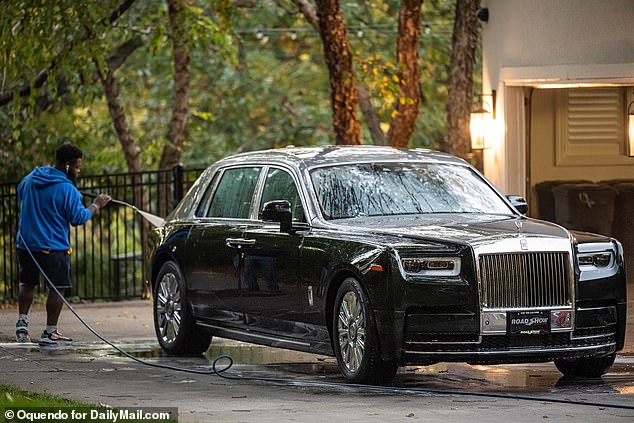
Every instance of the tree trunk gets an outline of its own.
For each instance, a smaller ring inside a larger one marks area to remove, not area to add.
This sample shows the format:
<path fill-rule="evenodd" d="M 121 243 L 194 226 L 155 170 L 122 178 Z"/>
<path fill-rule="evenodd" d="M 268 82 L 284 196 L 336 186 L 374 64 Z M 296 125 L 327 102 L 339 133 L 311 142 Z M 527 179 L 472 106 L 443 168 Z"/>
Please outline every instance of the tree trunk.
<path fill-rule="evenodd" d="M 471 151 L 470 133 L 469 129 L 473 90 L 473 72 L 479 25 L 476 14 L 480 7 L 480 0 L 457 0 L 452 43 L 452 52 L 448 82 L 447 115 L 447 126 L 448 130 L 447 145 L 442 147 L 443 150 L 463 158 L 469 158 Z"/>
<path fill-rule="evenodd" d="M 190 75 L 189 41 L 183 20 L 182 11 L 183 0 L 168 0 L 169 21 L 173 45 L 174 81 L 174 100 L 172 108 L 172 116 L 168 127 L 167 144 L 164 148 L 159 167 L 161 169 L 168 169 L 180 162 L 185 139 L 188 116 L 188 107 Z"/>
<path fill-rule="evenodd" d="M 139 150 L 133 140 L 124 109 L 119 99 L 119 89 L 114 76 L 114 67 L 117 64 L 111 62 L 111 66 L 108 71 L 107 75 L 103 75 L 101 72 L 97 71 L 105 92 L 109 111 L 125 157 L 129 172 L 133 174 L 132 178 L 133 192 L 133 204 L 141 210 L 149 210 L 149 195 L 143 184 L 142 173 L 142 166 L 140 160 Z M 137 215 L 135 218 L 140 229 L 141 233 L 142 245 L 146 245 L 147 238 L 152 228 L 150 224 L 141 217 Z"/>
<path fill-rule="evenodd" d="M 398 21 L 397 58 L 399 70 L 398 74 L 401 96 L 396 106 L 396 114 L 391 121 L 388 133 L 388 144 L 397 147 L 406 148 L 415 129 L 416 120 L 419 114 L 421 99 L 419 69 L 419 59 L 418 48 L 420 36 L 421 8 L 423 0 L 402 0 Z"/>
<path fill-rule="evenodd" d="M 104 89 L 110 114 L 125 157 L 129 172 L 141 172 L 142 168 L 139 156 L 139 151 L 132 137 L 126 117 L 124 109 L 119 99 L 119 89 L 112 71 L 108 71 L 106 75 L 99 75 Z"/>
<path fill-rule="evenodd" d="M 385 135 L 380 126 L 380 120 L 376 111 L 372 104 L 370 94 L 367 88 L 360 83 L 357 87 L 358 100 L 360 109 L 368 127 L 372 140 L 375 145 L 386 145 Z M 315 30 L 320 32 L 319 21 L 315 8 L 306 0 L 293 0 L 293 2 Z"/>
<path fill-rule="evenodd" d="M 378 145 L 382 146 L 386 145 L 386 139 L 380 124 L 380 120 L 372 104 L 370 94 L 367 87 L 362 84 L 358 84 L 357 88 L 360 108 L 364 117 L 373 141 L 374 145 Z"/>
<path fill-rule="evenodd" d="M 328 67 L 331 92 L 331 101 L 333 112 L 333 122 L 336 144 L 344 144 L 357 145 L 362 144 L 360 125 L 357 114 L 358 100 L 352 65 L 352 60 L 342 11 L 338 0 L 317 0 L 317 13 L 326 63 Z"/>

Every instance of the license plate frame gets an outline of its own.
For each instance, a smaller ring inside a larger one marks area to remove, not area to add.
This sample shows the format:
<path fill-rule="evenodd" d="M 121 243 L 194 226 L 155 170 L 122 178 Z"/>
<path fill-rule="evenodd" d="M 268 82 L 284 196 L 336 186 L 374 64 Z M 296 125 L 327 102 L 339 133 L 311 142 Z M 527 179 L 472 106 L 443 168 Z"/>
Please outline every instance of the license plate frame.
<path fill-rule="evenodd" d="M 546 334 L 550 333 L 550 311 L 546 310 L 540 310 L 538 311 L 527 311 L 511 312 L 509 316 L 509 331 L 511 335 L 531 335 Z"/>

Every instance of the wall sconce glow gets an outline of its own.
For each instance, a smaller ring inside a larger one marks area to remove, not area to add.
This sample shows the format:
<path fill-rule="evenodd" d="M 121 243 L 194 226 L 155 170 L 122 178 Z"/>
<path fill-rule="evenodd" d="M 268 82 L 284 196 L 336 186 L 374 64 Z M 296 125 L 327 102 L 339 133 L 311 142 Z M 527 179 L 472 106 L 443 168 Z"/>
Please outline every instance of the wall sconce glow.
<path fill-rule="evenodd" d="M 629 140 L 628 147 L 628 153 L 630 157 L 634 157 L 634 100 L 628 104 L 628 142 Z"/>
<path fill-rule="evenodd" d="M 480 111 L 475 111 L 471 113 L 470 118 L 470 123 L 471 145 L 472 150 L 480 149 L 484 149 L 486 146 L 486 137 L 487 127 L 491 122 L 490 113 L 485 110 Z"/>
<path fill-rule="evenodd" d="M 485 149 L 490 148 L 491 138 L 494 137 L 497 127 L 495 120 L 496 117 L 495 108 L 496 93 L 494 89 L 491 94 L 481 94 L 481 103 L 478 108 L 471 113 L 470 118 L 470 124 L 471 144 L 472 150 Z M 491 96 L 491 102 L 489 105 L 484 99 L 485 96 Z"/>

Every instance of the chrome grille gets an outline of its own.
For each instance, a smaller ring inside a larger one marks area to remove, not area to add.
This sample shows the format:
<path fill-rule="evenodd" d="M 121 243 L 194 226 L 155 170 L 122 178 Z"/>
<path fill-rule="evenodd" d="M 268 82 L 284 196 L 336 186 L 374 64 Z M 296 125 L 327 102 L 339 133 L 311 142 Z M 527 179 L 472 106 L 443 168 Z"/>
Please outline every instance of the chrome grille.
<path fill-rule="evenodd" d="M 528 252 L 524 253 L 482 254 L 479 259 L 483 306 L 487 308 L 496 309 L 546 307 L 569 306 L 572 302 L 569 272 L 569 254 L 565 252 L 543 252 L 537 253 Z"/>

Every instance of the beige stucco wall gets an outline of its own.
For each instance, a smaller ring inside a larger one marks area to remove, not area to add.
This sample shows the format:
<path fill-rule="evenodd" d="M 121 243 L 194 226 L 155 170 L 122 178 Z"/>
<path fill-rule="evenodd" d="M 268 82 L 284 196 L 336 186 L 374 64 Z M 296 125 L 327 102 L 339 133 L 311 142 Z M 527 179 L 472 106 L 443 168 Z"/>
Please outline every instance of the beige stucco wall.
<path fill-rule="evenodd" d="M 498 85 L 500 69 L 504 67 L 532 67 L 571 64 L 613 64 L 634 62 L 634 1 L 630 0 L 483 0 L 482 4 L 489 9 L 489 21 L 483 24 L 483 62 L 486 67 L 484 75 L 493 88 Z"/>
<path fill-rule="evenodd" d="M 530 130 L 529 112 L 526 108 L 525 94 L 528 87 L 552 88 L 561 87 L 613 85 L 634 86 L 634 0 L 482 0 L 482 7 L 489 8 L 489 21 L 482 24 L 483 56 L 483 93 L 497 92 L 497 117 L 500 130 L 492 139 L 491 148 L 484 153 L 484 172 L 503 192 L 527 195 L 530 190 L 528 184 L 530 155 L 527 134 Z"/>

